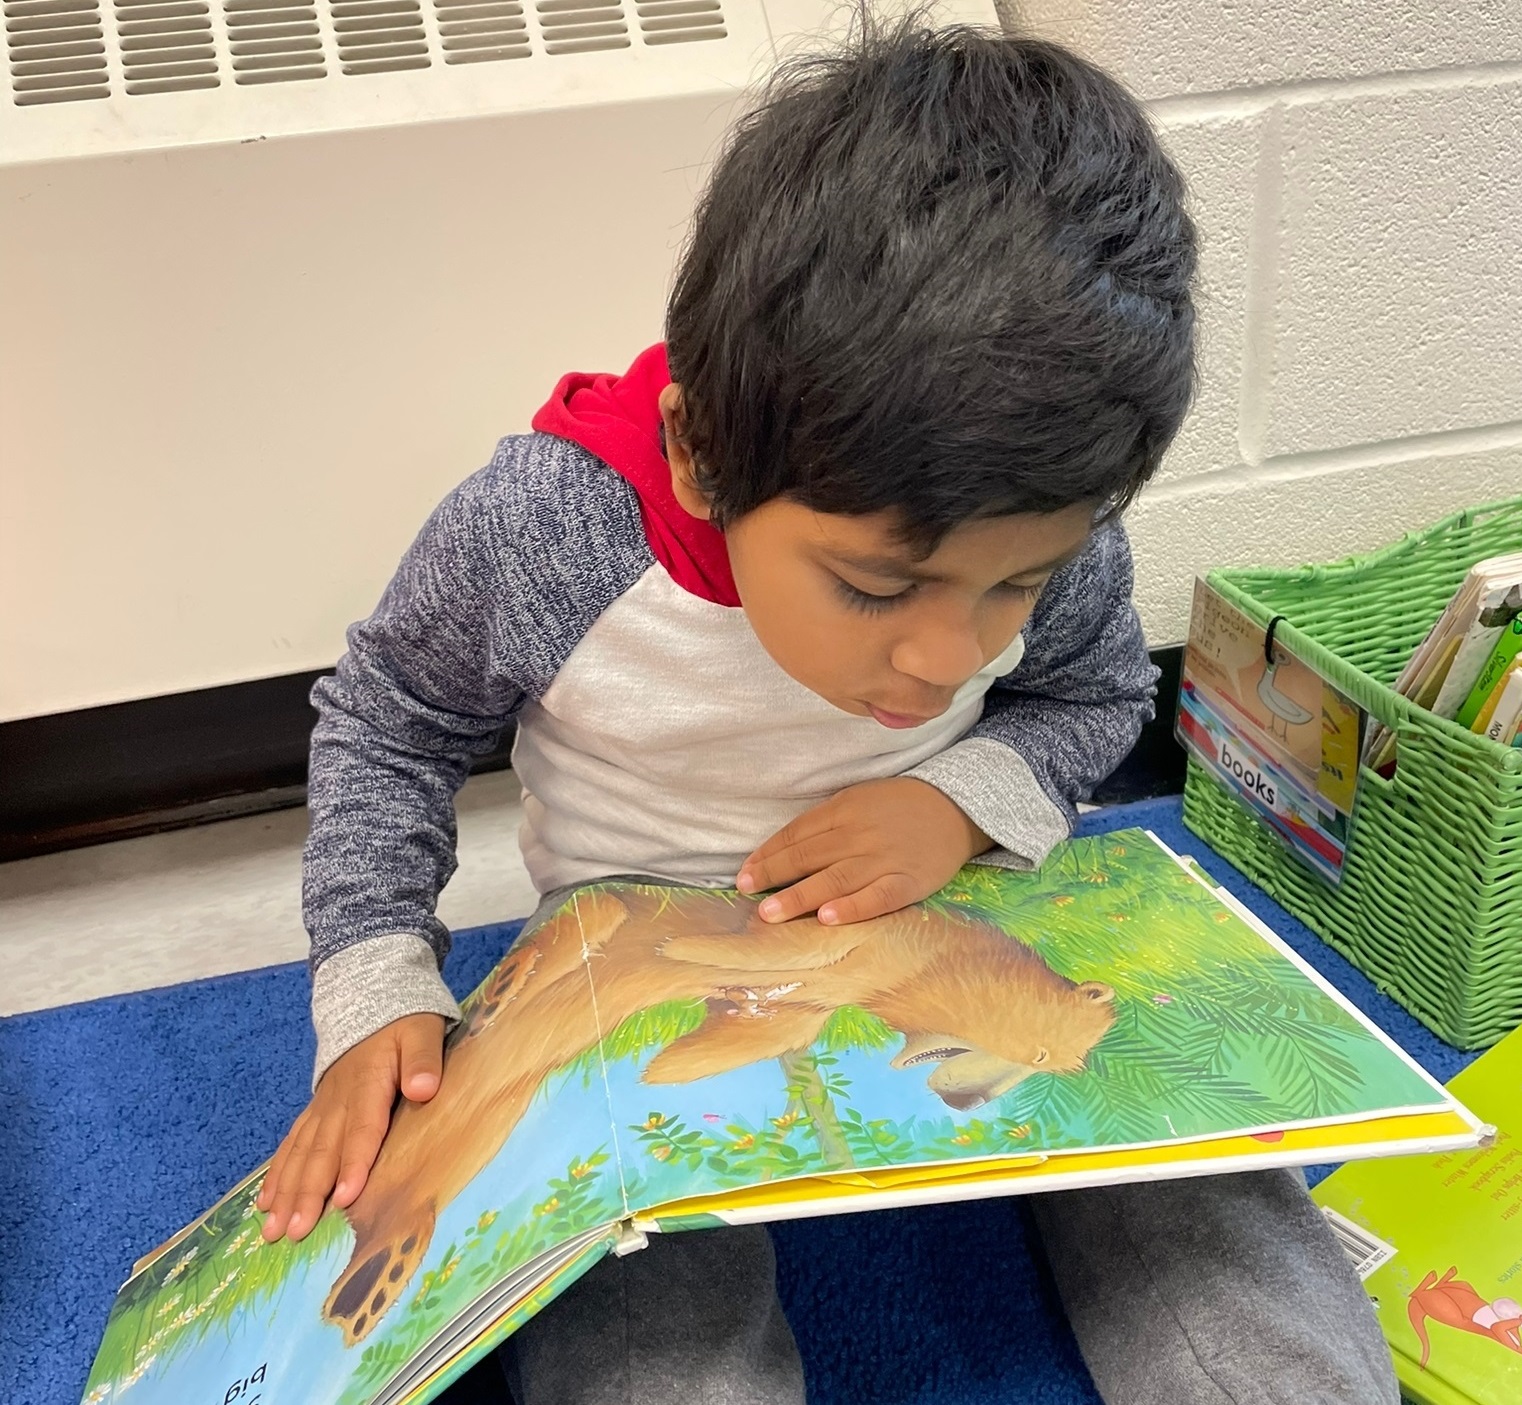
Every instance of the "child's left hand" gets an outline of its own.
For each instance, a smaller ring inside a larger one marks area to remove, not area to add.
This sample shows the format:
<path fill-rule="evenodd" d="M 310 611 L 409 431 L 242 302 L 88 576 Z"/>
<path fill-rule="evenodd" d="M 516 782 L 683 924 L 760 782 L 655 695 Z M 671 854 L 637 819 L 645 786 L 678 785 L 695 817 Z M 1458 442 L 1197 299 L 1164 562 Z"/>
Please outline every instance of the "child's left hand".
<path fill-rule="evenodd" d="M 782 922 L 816 911 L 820 922 L 831 925 L 859 922 L 900 909 L 940 889 L 972 857 L 993 847 L 991 842 L 952 800 L 927 783 L 911 777 L 896 777 L 853 785 L 795 819 L 751 854 L 737 877 L 737 887 L 746 894 L 782 888 L 760 905 L 760 915 L 768 922 Z"/>

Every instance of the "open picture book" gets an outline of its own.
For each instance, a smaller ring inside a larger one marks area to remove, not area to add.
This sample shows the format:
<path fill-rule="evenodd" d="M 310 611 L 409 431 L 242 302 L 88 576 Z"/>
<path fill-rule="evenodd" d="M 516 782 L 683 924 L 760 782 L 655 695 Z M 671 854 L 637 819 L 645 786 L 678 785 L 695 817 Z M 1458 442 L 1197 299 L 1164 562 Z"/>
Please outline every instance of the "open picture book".
<path fill-rule="evenodd" d="M 262 1167 L 195 1223 L 139 1263 L 115 1301 L 84 1399 L 147 1405 L 391 1405 L 428 1400 L 605 1256 L 638 1250 L 652 1233 L 1115 1182 L 1476 1147 L 1488 1131 L 1235 900 L 1149 834 L 1135 830 L 1070 841 L 1033 874 L 974 865 L 924 904 L 852 927 L 760 923 L 755 902 L 732 891 L 611 884 L 584 889 L 508 954 L 468 1000 L 447 1045 L 443 1085 L 431 1103 L 401 1105 L 363 1194 L 346 1212 L 330 1208 L 305 1241 L 264 1244 L 255 1203 Z"/>

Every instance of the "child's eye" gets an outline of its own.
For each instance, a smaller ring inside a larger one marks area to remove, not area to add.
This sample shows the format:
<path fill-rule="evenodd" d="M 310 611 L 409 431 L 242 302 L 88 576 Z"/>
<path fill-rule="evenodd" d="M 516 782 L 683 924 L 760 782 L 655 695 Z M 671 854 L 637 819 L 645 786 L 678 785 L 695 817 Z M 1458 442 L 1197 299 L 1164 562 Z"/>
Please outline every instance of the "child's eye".
<path fill-rule="evenodd" d="M 839 577 L 835 577 L 836 589 L 848 606 L 869 614 L 880 613 L 904 601 L 914 590 L 913 584 L 894 594 L 874 594 L 860 590 Z"/>
<path fill-rule="evenodd" d="M 1030 585 L 1024 585 L 1006 581 L 996 586 L 994 590 L 1021 601 L 1033 601 L 1039 597 L 1046 582 Z"/>

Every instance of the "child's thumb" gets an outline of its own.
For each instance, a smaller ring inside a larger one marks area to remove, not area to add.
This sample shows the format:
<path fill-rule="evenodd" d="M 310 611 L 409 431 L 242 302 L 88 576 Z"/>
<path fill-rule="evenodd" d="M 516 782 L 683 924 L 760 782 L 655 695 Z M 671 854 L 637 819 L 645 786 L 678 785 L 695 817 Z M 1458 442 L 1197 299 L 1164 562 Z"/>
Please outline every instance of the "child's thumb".
<path fill-rule="evenodd" d="M 442 1021 L 430 1018 L 406 1022 L 400 1033 L 399 1048 L 400 1088 L 405 1097 L 414 1102 L 427 1101 L 435 1095 L 440 1084 L 442 1067 Z"/>

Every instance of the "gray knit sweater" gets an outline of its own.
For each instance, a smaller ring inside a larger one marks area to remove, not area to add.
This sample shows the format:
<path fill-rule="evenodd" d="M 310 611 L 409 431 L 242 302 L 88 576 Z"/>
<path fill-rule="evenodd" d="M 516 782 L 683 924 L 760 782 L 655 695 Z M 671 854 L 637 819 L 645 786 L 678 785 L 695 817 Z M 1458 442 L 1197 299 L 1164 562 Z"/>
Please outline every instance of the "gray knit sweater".
<path fill-rule="evenodd" d="M 352 627 L 337 671 L 312 691 L 320 716 L 312 742 L 303 910 L 312 941 L 318 1076 L 336 1056 L 402 1014 L 459 1014 L 438 972 L 450 940 L 433 909 L 455 865 L 454 796 L 472 765 L 516 719 L 514 764 L 525 786 L 524 856 L 541 891 L 614 873 L 644 873 L 691 883 L 730 883 L 746 854 L 789 819 L 847 785 L 884 775 L 915 774 L 942 790 L 1002 847 L 989 860 L 1029 867 L 1070 831 L 1076 805 L 1127 753 L 1152 710 L 1155 676 L 1132 604 L 1130 551 L 1120 526 L 1108 525 L 1049 583 L 1016 645 L 963 688 L 945 718 L 902 733 L 839 712 L 788 678 L 761 649 L 742 612 L 683 591 L 653 558 L 630 485 L 584 448 L 538 433 L 503 440 L 490 464 L 450 494 L 421 531 L 370 618 Z"/>

